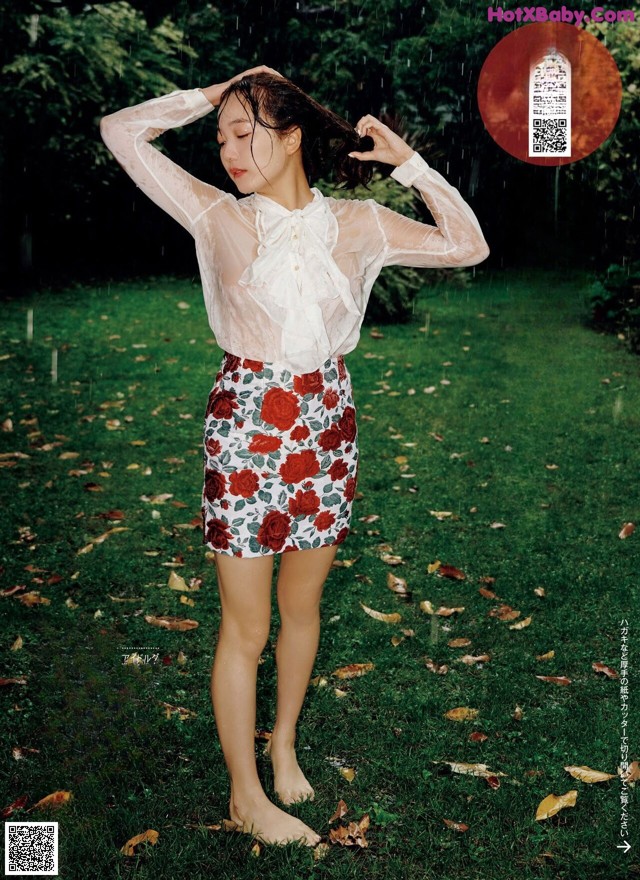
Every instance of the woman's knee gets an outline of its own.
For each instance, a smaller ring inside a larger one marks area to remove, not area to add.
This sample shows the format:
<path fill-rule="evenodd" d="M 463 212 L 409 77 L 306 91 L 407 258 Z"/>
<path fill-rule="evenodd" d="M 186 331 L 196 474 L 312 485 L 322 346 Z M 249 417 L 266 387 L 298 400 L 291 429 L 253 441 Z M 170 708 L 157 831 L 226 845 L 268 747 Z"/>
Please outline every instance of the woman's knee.
<path fill-rule="evenodd" d="M 243 559 L 227 557 L 221 560 L 218 556 L 216 560 L 222 615 L 220 638 L 229 640 L 231 645 L 252 657 L 259 657 L 266 645 L 269 637 L 271 620 L 271 588 L 273 565 L 273 557 Z"/>

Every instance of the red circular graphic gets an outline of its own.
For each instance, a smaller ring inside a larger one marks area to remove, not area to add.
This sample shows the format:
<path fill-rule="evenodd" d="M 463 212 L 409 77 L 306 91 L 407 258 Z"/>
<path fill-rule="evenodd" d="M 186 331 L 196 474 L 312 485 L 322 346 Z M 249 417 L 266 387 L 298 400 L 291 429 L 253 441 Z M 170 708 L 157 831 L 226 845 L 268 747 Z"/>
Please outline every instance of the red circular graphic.
<path fill-rule="evenodd" d="M 585 157 L 597 149 L 611 133 L 619 116 L 622 93 L 621 78 L 613 57 L 602 43 L 591 34 L 573 25 L 555 22 L 524 25 L 504 37 L 489 53 L 480 73 L 477 92 L 478 105 L 486 129 L 499 146 L 516 158 L 534 165 L 553 166 L 569 164 Z M 551 48 L 562 53 L 571 65 L 571 155 L 547 157 L 529 156 L 529 72 Z"/>

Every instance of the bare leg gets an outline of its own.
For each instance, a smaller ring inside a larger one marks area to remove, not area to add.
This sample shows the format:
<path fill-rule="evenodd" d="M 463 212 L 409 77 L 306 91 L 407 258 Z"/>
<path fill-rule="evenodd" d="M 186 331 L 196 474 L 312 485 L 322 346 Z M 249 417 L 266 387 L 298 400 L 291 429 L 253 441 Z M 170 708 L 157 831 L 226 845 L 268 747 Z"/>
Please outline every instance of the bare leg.
<path fill-rule="evenodd" d="M 299 767 L 295 751 L 296 725 L 306 694 L 318 647 L 320 631 L 320 601 L 324 584 L 337 551 L 337 544 L 310 550 L 303 550 L 282 554 L 277 589 L 277 593 L 281 622 L 276 648 L 276 659 L 278 672 L 276 719 L 271 739 L 265 750 L 270 755 L 274 770 L 274 788 L 283 804 L 290 804 L 314 797 L 314 791 Z"/>
<path fill-rule="evenodd" d="M 244 831 L 250 833 L 266 843 L 282 844 L 299 840 L 306 845 L 315 845 L 321 838 L 309 826 L 282 810 L 269 800 L 259 780 L 255 756 L 256 691 L 258 661 L 269 636 L 271 613 L 271 583 L 273 568 L 273 556 L 243 559 L 216 554 L 216 564 L 222 611 L 222 618 L 211 677 L 211 694 L 217 728 L 227 768 L 231 779 L 230 817 Z"/>

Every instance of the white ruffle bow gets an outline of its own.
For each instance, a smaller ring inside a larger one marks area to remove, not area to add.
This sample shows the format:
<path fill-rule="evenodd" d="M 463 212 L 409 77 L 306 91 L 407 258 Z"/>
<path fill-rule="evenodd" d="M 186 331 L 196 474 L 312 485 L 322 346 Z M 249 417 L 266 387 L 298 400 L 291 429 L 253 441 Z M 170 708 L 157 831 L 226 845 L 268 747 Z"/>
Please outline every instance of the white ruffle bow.
<path fill-rule="evenodd" d="M 258 240 L 258 256 L 244 271 L 238 281 L 253 299 L 282 329 L 282 349 L 285 361 L 295 373 L 313 372 L 331 355 L 331 346 L 326 330 L 320 305 L 322 301 L 340 298 L 347 311 L 358 316 L 360 311 L 352 294 L 348 278 L 340 271 L 332 256 L 338 234 L 337 221 L 320 191 L 313 187 L 314 199 L 303 208 L 290 211 L 268 197 L 254 194 Z"/>

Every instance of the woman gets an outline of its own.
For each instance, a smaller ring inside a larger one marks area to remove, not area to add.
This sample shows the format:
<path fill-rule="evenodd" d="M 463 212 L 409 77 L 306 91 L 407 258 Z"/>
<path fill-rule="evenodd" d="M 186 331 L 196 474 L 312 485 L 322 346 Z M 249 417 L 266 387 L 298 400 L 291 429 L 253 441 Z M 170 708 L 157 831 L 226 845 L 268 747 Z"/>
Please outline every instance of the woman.
<path fill-rule="evenodd" d="M 271 802 L 260 784 L 255 759 L 256 683 L 258 662 L 269 636 L 274 555 L 280 555 L 277 594 L 281 625 L 275 650 L 278 672 L 277 715 L 268 747 L 274 770 L 274 787 L 284 806 L 313 797 L 314 791 L 297 764 L 295 749 L 296 726 L 319 645 L 321 592 L 338 547 L 348 534 L 358 466 L 357 429 L 350 377 L 342 357 L 356 347 L 371 288 L 383 265 L 424 267 L 470 266 L 487 258 L 488 248 L 474 214 L 459 194 L 395 133 L 371 115 L 362 116 L 354 129 L 271 68 L 260 66 L 205 89 L 178 90 L 102 118 L 101 135 L 112 153 L 138 186 L 194 236 L 209 322 L 225 354 L 210 395 L 205 418 L 205 475 L 202 502 L 205 543 L 215 551 L 222 617 L 211 680 L 211 695 L 220 742 L 231 779 L 230 815 L 234 822 L 266 843 L 302 842 L 314 846 L 320 839 L 315 831 Z M 163 131 L 202 118 L 217 106 L 221 162 L 242 197 L 238 198 L 190 175 L 149 143 Z M 396 166 L 391 175 L 405 186 L 415 185 L 438 224 L 432 227 L 396 213 L 374 201 L 325 198 L 311 183 L 325 159 L 332 159 L 339 180 L 352 187 L 371 178 L 371 160 Z"/>

